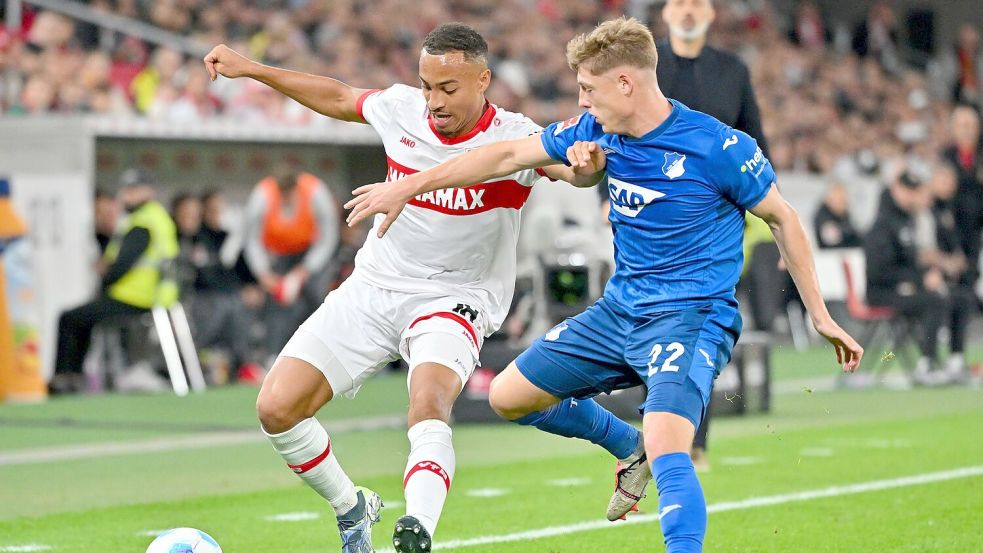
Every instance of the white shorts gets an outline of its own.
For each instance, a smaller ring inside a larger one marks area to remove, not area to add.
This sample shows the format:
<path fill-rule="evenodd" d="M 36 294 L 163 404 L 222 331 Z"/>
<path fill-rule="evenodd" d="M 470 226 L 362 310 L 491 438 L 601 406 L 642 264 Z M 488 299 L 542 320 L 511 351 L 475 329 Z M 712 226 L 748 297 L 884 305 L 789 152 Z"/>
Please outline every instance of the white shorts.
<path fill-rule="evenodd" d="M 377 288 L 354 275 L 327 296 L 323 304 L 298 329 L 280 353 L 280 357 L 292 357 L 308 362 L 324 373 L 334 393 L 352 398 L 365 381 L 388 364 L 401 357 L 408 362 L 411 371 L 424 362 L 435 362 L 450 368 L 460 376 L 463 387 L 479 361 L 479 351 L 484 339 L 485 319 L 484 310 L 472 300 L 431 293 L 408 293 Z"/>

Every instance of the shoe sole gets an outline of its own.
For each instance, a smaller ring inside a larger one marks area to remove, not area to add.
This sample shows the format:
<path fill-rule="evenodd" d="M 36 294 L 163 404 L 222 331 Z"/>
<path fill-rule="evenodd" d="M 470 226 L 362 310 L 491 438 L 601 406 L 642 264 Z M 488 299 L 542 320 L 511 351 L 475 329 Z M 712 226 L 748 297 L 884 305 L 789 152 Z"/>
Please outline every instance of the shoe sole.
<path fill-rule="evenodd" d="M 407 515 L 400 518 L 395 524 L 393 536 L 393 546 L 398 553 L 427 553 L 431 551 L 432 545 L 432 540 L 428 532 L 423 526 L 415 517 Z"/>

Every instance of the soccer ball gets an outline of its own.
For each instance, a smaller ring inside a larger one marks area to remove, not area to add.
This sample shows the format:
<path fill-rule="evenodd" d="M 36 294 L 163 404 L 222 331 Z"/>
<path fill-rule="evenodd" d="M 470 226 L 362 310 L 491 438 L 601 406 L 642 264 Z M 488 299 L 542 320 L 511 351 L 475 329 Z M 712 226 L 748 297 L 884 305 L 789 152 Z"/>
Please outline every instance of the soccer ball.
<path fill-rule="evenodd" d="M 146 553 L 222 553 L 221 547 L 213 538 L 203 531 L 191 528 L 176 528 L 161 533 L 149 546 Z"/>

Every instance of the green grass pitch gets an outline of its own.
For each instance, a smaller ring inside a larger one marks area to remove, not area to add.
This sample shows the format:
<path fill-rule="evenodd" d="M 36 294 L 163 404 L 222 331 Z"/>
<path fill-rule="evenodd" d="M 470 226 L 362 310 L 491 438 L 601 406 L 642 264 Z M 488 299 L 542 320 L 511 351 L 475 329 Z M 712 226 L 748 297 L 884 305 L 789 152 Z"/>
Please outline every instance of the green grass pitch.
<path fill-rule="evenodd" d="M 832 379 L 835 368 L 830 351 L 816 350 L 801 355 L 782 348 L 774 353 L 777 392 L 771 414 L 715 420 L 711 435 L 712 471 L 701 476 L 710 510 L 706 552 L 983 552 L 983 390 L 970 388 L 891 390 L 831 390 L 812 383 Z M 259 432 L 253 411 L 256 389 L 235 386 L 183 399 L 170 396 L 106 396 L 57 399 L 42 405 L 0 405 L 0 551 L 143 552 L 155 531 L 184 525 L 204 529 L 217 539 L 227 553 L 308 553 L 340 550 L 330 508 L 283 465 Z M 596 447 L 511 425 L 457 425 L 454 438 L 458 456 L 457 474 L 435 539 L 440 550 L 467 553 L 626 553 L 663 551 L 654 487 L 631 524 L 608 524 L 603 517 L 613 482 L 613 461 Z M 355 401 L 341 400 L 319 414 L 331 433 L 336 455 L 357 482 L 378 491 L 389 505 L 375 532 L 376 548 L 388 551 L 392 524 L 403 511 L 401 483 L 407 445 L 400 419 L 406 408 L 404 377 L 395 374 L 370 382 Z"/>

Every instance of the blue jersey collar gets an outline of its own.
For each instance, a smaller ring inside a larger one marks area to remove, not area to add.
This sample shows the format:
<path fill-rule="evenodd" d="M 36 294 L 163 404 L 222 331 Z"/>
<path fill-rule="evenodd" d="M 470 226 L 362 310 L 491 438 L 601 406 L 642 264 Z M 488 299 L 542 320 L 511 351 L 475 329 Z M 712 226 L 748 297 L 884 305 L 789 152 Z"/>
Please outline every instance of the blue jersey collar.
<path fill-rule="evenodd" d="M 674 122 L 677 118 L 683 107 L 682 104 L 672 99 L 668 99 L 672 106 L 672 110 L 669 116 L 658 126 L 644 135 L 638 138 L 625 135 L 624 139 L 627 141 L 645 142 L 653 139 L 664 133 Z"/>

